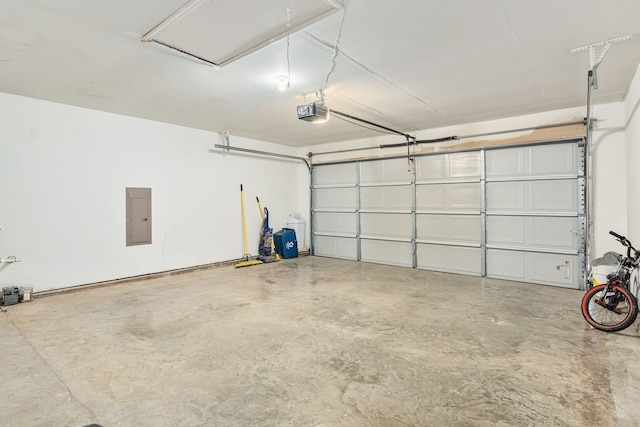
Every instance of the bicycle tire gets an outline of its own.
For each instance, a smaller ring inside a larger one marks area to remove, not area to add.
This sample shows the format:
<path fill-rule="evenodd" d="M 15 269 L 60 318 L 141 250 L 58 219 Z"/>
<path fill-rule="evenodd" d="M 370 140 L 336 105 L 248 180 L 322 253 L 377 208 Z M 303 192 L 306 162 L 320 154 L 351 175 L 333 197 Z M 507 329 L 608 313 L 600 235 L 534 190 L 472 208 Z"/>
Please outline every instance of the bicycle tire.
<path fill-rule="evenodd" d="M 587 291 L 582 300 L 581 309 L 583 316 L 588 323 L 595 328 L 607 332 L 613 332 L 620 331 L 632 325 L 635 321 L 638 315 L 638 304 L 636 298 L 625 287 L 617 285 L 609 285 L 608 295 L 603 295 L 603 292 L 607 285 L 603 284 L 594 287 Z"/>

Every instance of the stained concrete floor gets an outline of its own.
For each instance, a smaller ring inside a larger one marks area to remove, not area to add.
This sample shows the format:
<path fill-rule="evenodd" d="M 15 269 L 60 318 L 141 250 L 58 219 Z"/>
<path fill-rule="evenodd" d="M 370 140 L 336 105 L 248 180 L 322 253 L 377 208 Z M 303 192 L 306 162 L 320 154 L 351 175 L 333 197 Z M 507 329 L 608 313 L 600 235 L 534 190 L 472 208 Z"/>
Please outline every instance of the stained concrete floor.
<path fill-rule="evenodd" d="M 225 266 L 154 279 L 37 298 L 32 302 L 11 306 L 0 317 L 2 344 L 0 348 L 2 412 L 0 425 L 23 426 L 275 426 L 637 426 L 640 419 L 640 337 L 636 325 L 622 333 L 608 334 L 589 328 L 580 313 L 581 291 L 314 257 L 303 258 L 238 269 Z"/>

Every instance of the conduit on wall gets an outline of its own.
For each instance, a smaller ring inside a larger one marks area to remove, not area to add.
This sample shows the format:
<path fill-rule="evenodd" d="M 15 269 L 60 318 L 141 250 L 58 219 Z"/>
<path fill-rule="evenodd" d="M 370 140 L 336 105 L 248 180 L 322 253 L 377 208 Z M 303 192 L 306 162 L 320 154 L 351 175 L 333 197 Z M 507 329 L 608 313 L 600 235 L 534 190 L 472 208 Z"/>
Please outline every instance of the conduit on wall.
<path fill-rule="evenodd" d="M 288 159 L 297 160 L 303 161 L 309 170 L 311 170 L 311 166 L 305 158 L 277 153 L 238 147 L 228 146 L 230 145 L 215 144 L 214 147 L 225 150 L 237 151 L 274 157 L 284 158 Z M 215 152 L 214 150 L 210 150 L 210 152 Z"/>

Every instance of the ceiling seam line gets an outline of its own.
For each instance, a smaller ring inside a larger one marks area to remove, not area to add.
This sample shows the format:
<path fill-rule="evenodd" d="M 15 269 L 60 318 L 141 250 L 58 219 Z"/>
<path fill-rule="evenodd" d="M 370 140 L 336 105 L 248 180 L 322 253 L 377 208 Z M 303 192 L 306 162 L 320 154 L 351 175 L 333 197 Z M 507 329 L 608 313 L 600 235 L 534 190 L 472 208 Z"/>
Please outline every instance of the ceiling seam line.
<path fill-rule="evenodd" d="M 347 59 L 351 62 L 356 65 L 362 70 L 370 73 L 378 79 L 395 89 L 427 107 L 433 112 L 441 114 L 442 116 L 449 117 L 446 113 L 437 108 L 426 101 L 415 95 L 379 73 L 373 70 L 364 64 L 360 62 L 342 50 L 339 50 L 343 57 Z M 301 31 L 315 41 L 329 49 L 333 50 L 335 48 L 331 43 L 321 39 L 305 30 Z"/>

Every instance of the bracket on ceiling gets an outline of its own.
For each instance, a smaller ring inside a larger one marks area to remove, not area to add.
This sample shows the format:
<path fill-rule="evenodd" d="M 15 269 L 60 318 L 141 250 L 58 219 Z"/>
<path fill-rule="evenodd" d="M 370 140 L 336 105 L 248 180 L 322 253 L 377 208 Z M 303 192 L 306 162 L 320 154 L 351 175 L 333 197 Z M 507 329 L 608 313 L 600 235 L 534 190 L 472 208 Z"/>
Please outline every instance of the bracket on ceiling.
<path fill-rule="evenodd" d="M 314 100 L 310 102 L 319 102 L 323 105 L 326 105 L 326 100 L 325 96 L 324 89 L 321 88 L 317 90 L 312 92 L 302 94 L 305 104 L 309 98 Z"/>
<path fill-rule="evenodd" d="M 230 130 L 226 130 L 226 131 L 218 133 L 223 146 L 229 147 L 230 145 Z"/>
<path fill-rule="evenodd" d="M 598 89 L 597 69 L 603 60 L 612 44 L 631 39 L 632 35 L 627 35 L 587 45 L 571 49 L 569 53 L 575 53 L 587 50 L 589 51 L 590 59 L 590 69 L 593 73 L 593 79 L 592 84 L 595 89 Z M 601 47 L 600 53 L 596 56 L 596 50 Z"/>

